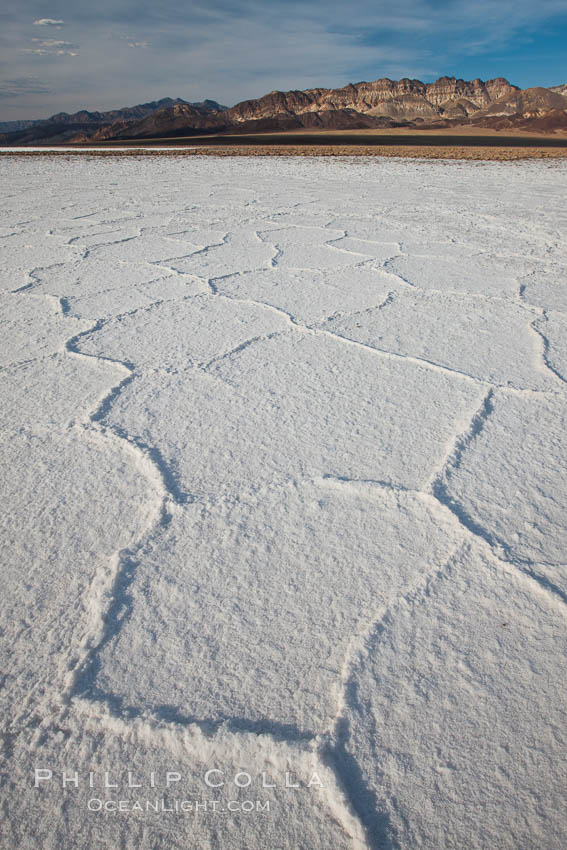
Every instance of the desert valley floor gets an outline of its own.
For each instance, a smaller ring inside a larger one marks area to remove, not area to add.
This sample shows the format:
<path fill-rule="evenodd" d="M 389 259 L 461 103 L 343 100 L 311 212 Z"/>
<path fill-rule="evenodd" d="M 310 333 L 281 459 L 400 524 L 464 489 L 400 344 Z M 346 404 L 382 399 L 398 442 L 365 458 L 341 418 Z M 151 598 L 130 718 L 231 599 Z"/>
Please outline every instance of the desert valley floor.
<path fill-rule="evenodd" d="M 567 628 L 567 457 L 567 162 L 478 163 L 327 159 L 103 158 L 1 158 L 2 203 L 0 218 L 2 357 L 2 707 L 3 732 L 0 846 L 5 850 L 210 850 L 560 850 L 567 845 L 565 659 Z"/>

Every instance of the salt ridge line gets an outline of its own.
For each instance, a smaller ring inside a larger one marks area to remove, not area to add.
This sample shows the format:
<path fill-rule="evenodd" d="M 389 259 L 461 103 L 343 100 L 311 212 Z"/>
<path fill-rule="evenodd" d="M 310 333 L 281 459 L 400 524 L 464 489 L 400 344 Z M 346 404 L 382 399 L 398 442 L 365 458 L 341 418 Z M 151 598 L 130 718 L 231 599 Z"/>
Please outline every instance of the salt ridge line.
<path fill-rule="evenodd" d="M 326 319 L 316 319 L 311 325 L 300 322 L 290 313 L 276 306 L 254 299 L 220 293 L 216 289 L 214 281 L 222 278 L 214 278 L 209 281 L 213 294 L 226 299 L 246 303 L 252 303 L 277 313 L 287 318 L 294 328 L 307 334 L 328 336 L 344 344 L 351 345 L 383 357 L 402 360 L 445 374 L 453 375 L 464 380 L 512 394 L 518 394 L 547 396 L 562 395 L 559 391 L 543 390 L 537 390 L 500 385 L 459 370 L 422 358 L 390 351 L 366 344 L 323 328 L 317 323 Z M 366 309 L 339 314 L 341 318 L 359 315 L 368 310 L 381 309 L 387 307 L 393 300 L 395 296 L 388 295 L 383 302 Z M 263 341 L 261 336 L 248 341 L 247 345 L 257 341 Z M 218 361 L 215 357 L 208 365 Z M 231 353 L 239 353 L 240 347 Z M 558 377 L 554 370 L 550 370 Z"/>
<path fill-rule="evenodd" d="M 94 422 L 100 421 L 122 389 L 125 386 L 133 379 L 134 371 L 133 364 L 121 363 L 125 368 L 129 368 L 131 372 L 118 387 L 111 391 L 108 397 L 102 401 L 97 413 L 91 415 L 91 420 Z M 114 582 L 114 588 L 123 583 L 127 586 L 133 578 L 135 571 L 135 564 L 129 560 L 125 560 L 124 555 L 126 553 L 121 553 L 119 560 Z M 124 588 L 120 587 L 120 593 L 114 595 L 118 600 L 118 608 L 111 604 L 111 609 L 107 616 L 107 622 L 119 621 L 115 624 L 119 627 L 122 616 L 121 608 L 122 604 L 121 600 Z M 100 322 L 94 327 L 68 342 L 68 349 L 79 356 L 94 356 L 92 355 L 81 355 L 77 347 L 78 339 L 86 334 L 95 333 L 103 326 Z M 95 655 L 109 637 L 114 633 L 109 631 L 102 638 L 95 651 Z M 340 766 L 338 750 L 334 755 L 337 767 L 338 775 L 340 775 Z M 351 802 L 356 800 L 357 795 L 360 790 L 358 786 L 355 793 L 351 793 Z M 196 718 L 187 718 L 184 723 L 191 724 L 196 722 Z M 80 687 L 76 679 L 74 681 L 75 691 L 80 692 Z M 83 676 L 85 672 L 92 672 L 87 669 L 83 672 Z M 247 341 L 245 345 L 251 344 L 251 341 Z M 99 357 L 96 359 L 107 359 L 109 358 Z M 325 750 L 329 756 L 328 746 Z M 120 570 L 120 561 L 122 561 L 122 567 Z M 238 348 L 241 350 L 242 346 Z M 150 529 L 149 534 L 152 533 Z"/>
<path fill-rule="evenodd" d="M 142 460 L 145 473 L 154 486 L 155 495 L 161 492 L 161 500 L 155 506 L 156 522 L 148 527 L 143 537 L 115 554 L 104 568 L 98 570 L 87 594 L 86 608 L 88 615 L 83 634 L 69 666 L 61 699 L 63 710 L 55 717 L 44 718 L 43 728 L 48 728 L 55 723 L 61 723 L 78 698 L 91 708 L 98 701 L 81 696 L 90 690 L 96 679 L 96 667 L 99 653 L 116 633 L 128 612 L 127 588 L 135 579 L 136 565 L 135 554 L 143 548 L 147 540 L 154 538 L 168 525 L 175 511 L 190 499 L 179 490 L 167 465 L 163 463 L 158 450 L 127 434 L 126 430 L 110 428 L 101 424 L 117 397 L 137 376 L 134 364 L 108 357 L 83 353 L 79 348 L 79 340 L 100 330 L 106 322 L 99 319 L 94 325 L 72 336 L 65 344 L 65 350 L 70 356 L 101 361 L 120 367 L 128 374 L 106 393 L 89 416 L 89 422 L 80 429 L 88 434 L 92 430 L 106 439 L 111 435 L 119 440 L 121 446 L 126 443 L 138 463 Z M 356 818 L 351 814 L 352 798 L 343 799 L 340 786 L 345 784 L 337 771 L 339 787 L 328 792 L 328 804 L 352 839 L 356 850 L 364 850 L 368 847 Z M 216 724 L 217 730 L 223 727 L 232 734 L 266 735 L 264 726 L 248 728 L 250 724 L 235 717 L 231 722 Z M 180 719 L 166 722 L 174 727 L 193 726 L 211 731 L 211 723 L 205 719 L 200 721 L 195 718 Z M 286 729 L 283 738 L 287 745 L 304 737 L 290 737 L 290 730 Z M 47 298 L 56 298 L 63 316 L 68 316 L 60 297 L 43 295 Z M 102 699 L 111 717 L 118 717 L 107 700 Z M 271 747 L 278 737 L 268 733 Z M 252 339 L 238 347 L 238 351 L 252 343 Z M 161 726 L 165 720 L 158 718 L 158 722 Z M 321 771 L 326 766 L 321 761 Z M 314 740 L 308 734 L 307 740 Z"/>
<path fill-rule="evenodd" d="M 474 418 L 473 416 L 473 423 L 471 427 L 473 434 L 476 433 L 475 426 L 475 422 L 478 417 L 479 416 L 475 416 Z M 333 756 L 336 760 L 339 756 L 337 751 L 333 751 Z M 255 340 L 250 340 L 246 342 L 246 346 L 252 343 Z M 489 401 L 485 400 L 484 407 L 487 408 L 488 406 L 488 402 Z M 352 795 L 352 799 L 356 799 L 356 795 Z M 192 721 L 190 718 L 188 721 L 190 724 Z M 329 753 L 328 749 L 326 749 L 325 752 Z M 241 350 L 242 350 L 240 346 L 239 348 Z M 488 413 L 490 411 L 487 411 L 487 415 Z M 264 306 L 268 306 L 270 305 L 266 305 Z M 370 628 L 372 627 L 371 625 Z M 358 788 L 357 791 L 359 790 Z"/>
<path fill-rule="evenodd" d="M 545 365 L 562 383 L 567 383 L 567 377 L 563 376 L 559 370 L 551 364 L 549 355 L 551 346 L 548 338 L 543 331 L 541 324 L 547 323 L 549 319 L 547 310 L 541 310 L 541 320 L 536 320 L 530 325 L 534 331 L 541 339 L 543 347 L 543 354 L 542 354 Z"/>
<path fill-rule="evenodd" d="M 122 363 L 123 366 L 128 369 L 130 373 L 117 387 L 113 388 L 107 398 L 102 401 L 99 411 L 91 416 L 93 422 L 101 420 L 109 409 L 115 399 L 120 393 L 122 389 L 130 383 L 134 376 L 134 369 L 132 364 Z M 107 360 L 116 363 L 112 358 L 98 357 L 95 355 L 84 355 L 79 352 L 77 348 L 77 342 L 80 337 L 95 332 L 103 325 L 100 322 L 92 328 L 87 331 L 83 332 L 70 340 L 67 345 L 69 351 L 80 356 L 94 356 L 98 359 Z M 163 482 L 167 490 L 168 479 L 164 478 L 164 474 L 163 464 L 160 458 L 149 447 L 142 443 L 137 443 L 138 447 L 143 452 L 149 453 L 161 474 Z M 299 325 L 291 316 L 278 308 L 275 308 L 262 302 L 255 301 L 255 303 L 268 309 L 272 309 L 277 312 L 282 313 L 289 319 L 292 325 Z M 232 352 L 228 352 L 225 356 L 231 356 L 261 338 L 260 336 L 243 343 Z M 176 493 L 175 490 L 169 494 L 173 497 L 174 502 L 181 503 L 186 500 L 185 494 Z M 118 435 L 127 441 L 132 441 L 131 437 L 124 432 Z M 168 515 L 164 505 L 162 509 L 162 524 Z M 485 403 L 485 406 L 489 404 L 490 392 Z M 300 326 L 302 330 L 309 330 L 303 326 Z M 361 345 L 359 342 L 354 344 Z M 267 338 L 271 338 L 269 334 Z"/>
<path fill-rule="evenodd" d="M 112 595 L 116 601 L 116 606 L 112 601 L 104 618 L 105 626 L 96 644 L 91 641 L 84 640 L 84 646 L 88 648 L 88 654 L 74 672 L 69 685 L 69 697 L 80 696 L 83 684 L 90 679 L 96 680 L 96 657 L 103 647 L 115 635 L 115 628 L 107 625 L 114 622 L 118 627 L 124 615 L 122 610 L 124 593 L 135 576 L 135 563 L 130 556 L 131 550 L 119 553 L 112 578 Z M 346 790 L 348 802 L 346 810 L 339 800 L 333 800 L 332 809 L 337 810 L 342 823 L 346 822 L 357 847 L 367 847 L 359 834 L 357 838 L 358 828 L 350 823 L 350 806 L 356 810 L 356 796 L 346 777 L 342 776 L 337 748 L 333 747 L 331 751 L 327 742 L 323 748 L 327 759 L 332 758 L 335 762 L 334 768 L 338 781 Z M 111 390 L 91 417 L 92 423 L 100 423 L 119 394 L 136 377 L 134 364 L 122 361 L 122 366 L 130 372 L 119 385 Z M 167 507 L 170 497 L 178 504 L 183 504 L 187 499 L 176 499 L 171 487 L 171 479 L 166 467 L 159 464 L 158 468 L 165 486 L 160 525 L 155 529 L 148 529 L 147 536 L 155 536 L 168 524 L 171 514 Z M 245 721 L 239 723 L 239 718 L 232 718 L 223 723 L 213 725 L 217 730 L 222 727 L 235 732 L 239 727 L 253 734 L 265 734 L 265 723 L 258 728 Z M 194 726 L 211 731 L 211 723 L 205 719 L 179 717 L 165 722 L 178 726 Z M 78 348 L 78 341 L 83 336 L 96 333 L 104 323 L 98 322 L 93 327 L 71 339 L 67 344 L 68 350 L 78 356 L 95 356 L 82 354 Z M 240 351 L 263 338 L 269 339 L 278 333 L 248 340 L 238 346 L 235 350 L 215 358 L 211 363 Z M 156 458 L 151 448 L 129 436 L 125 430 L 117 435 L 136 444 L 138 448 L 147 453 L 154 462 Z M 294 735 L 290 738 L 290 730 L 285 729 L 284 738 L 288 744 L 297 739 Z M 115 716 L 110 703 L 103 697 L 107 709 Z M 136 549 L 142 548 L 144 541 L 137 543 Z M 97 357 L 116 363 L 112 358 Z M 286 314 L 293 326 L 295 321 Z M 157 718 L 158 722 L 164 722 L 164 718 Z M 274 308 L 278 314 L 284 312 Z M 270 732 L 270 738 L 274 739 L 274 734 Z M 308 736 L 307 740 L 313 740 L 313 736 Z M 269 310 L 269 305 L 261 304 Z"/>

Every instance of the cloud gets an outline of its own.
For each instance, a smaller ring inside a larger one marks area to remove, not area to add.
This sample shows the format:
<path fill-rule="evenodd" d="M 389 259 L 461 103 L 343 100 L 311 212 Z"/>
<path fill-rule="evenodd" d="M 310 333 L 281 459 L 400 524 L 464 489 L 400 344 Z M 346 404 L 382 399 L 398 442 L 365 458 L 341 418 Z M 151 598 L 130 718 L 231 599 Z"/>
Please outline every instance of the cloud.
<path fill-rule="evenodd" d="M 72 56 L 76 56 L 77 45 L 67 41 L 54 39 L 50 39 L 32 38 L 31 40 L 36 46 L 32 48 L 22 48 L 21 53 L 39 56 L 62 56 L 67 55 Z"/>
<path fill-rule="evenodd" d="M 38 46 L 47 48 L 51 47 L 58 48 L 72 48 L 78 46 L 69 42 L 61 40 L 49 39 L 32 38 L 31 41 L 38 44 Z"/>
<path fill-rule="evenodd" d="M 78 55 L 76 51 L 65 50 L 63 49 L 54 50 L 50 50 L 42 48 L 23 48 L 21 53 L 30 55 L 43 56 L 76 56 Z"/>
<path fill-rule="evenodd" d="M 47 18 L 41 18 L 43 19 L 38 19 L 33 22 L 35 26 L 50 26 L 48 27 L 54 26 L 58 28 L 65 23 L 63 20 L 58 20 Z"/>
<path fill-rule="evenodd" d="M 150 41 L 140 39 L 138 35 L 131 32 L 129 33 L 112 31 L 106 35 L 109 40 L 116 40 L 126 42 L 127 48 L 140 49 L 148 48 L 150 45 Z"/>
<path fill-rule="evenodd" d="M 52 92 L 38 77 L 29 76 L 6 80 L 0 82 L 0 99 L 5 99 L 20 98 L 25 95 L 48 94 Z"/>

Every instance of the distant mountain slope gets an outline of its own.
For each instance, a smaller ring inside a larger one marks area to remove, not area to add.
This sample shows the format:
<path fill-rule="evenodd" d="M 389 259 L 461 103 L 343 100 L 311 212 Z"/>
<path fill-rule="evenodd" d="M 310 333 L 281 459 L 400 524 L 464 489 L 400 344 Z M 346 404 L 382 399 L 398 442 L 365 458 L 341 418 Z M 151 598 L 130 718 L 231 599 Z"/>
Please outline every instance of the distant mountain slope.
<path fill-rule="evenodd" d="M 387 79 L 351 84 L 339 89 L 318 88 L 304 91 L 272 92 L 257 99 L 244 101 L 217 114 L 205 114 L 181 104 L 157 111 L 140 122 L 117 122 L 94 133 L 93 140 L 188 135 L 210 132 L 264 132 L 307 128 L 350 129 L 407 126 L 415 122 L 432 122 L 446 118 L 467 118 L 502 98 L 515 96 L 520 90 L 504 79 L 463 81 L 452 77 L 444 77 L 429 85 L 418 80 L 403 79 L 397 82 Z"/>
<path fill-rule="evenodd" d="M 43 123 L 42 119 L 37 119 L 33 120 L 19 120 L 0 122 L 0 134 L 5 133 L 16 132 L 27 129 L 35 125 Z"/>
<path fill-rule="evenodd" d="M 98 132 L 93 138 L 103 139 L 193 135 L 207 132 L 224 133 L 263 132 L 318 128 L 333 129 L 357 129 L 377 127 L 416 126 L 427 128 L 470 124 L 497 129 L 512 128 L 548 132 L 564 129 L 567 98 L 558 91 L 541 88 L 520 89 L 502 78 L 466 81 L 449 76 L 428 84 L 416 80 L 404 79 L 397 81 L 385 79 L 348 85 L 339 89 L 320 88 L 301 91 L 273 91 L 255 100 L 246 100 L 218 114 L 204 114 L 181 105 L 157 111 L 141 122 L 117 123 Z"/>
<path fill-rule="evenodd" d="M 504 94 L 480 112 L 484 115 L 491 116 L 520 114 L 526 117 L 538 117 L 551 110 L 567 108 L 567 98 L 560 93 L 539 87 L 536 87 Z"/>
<path fill-rule="evenodd" d="M 99 140 L 128 137 L 145 137 L 170 134 L 179 129 L 190 127 L 195 131 L 211 129 L 223 130 L 227 123 L 223 116 L 228 112 L 225 108 L 215 109 L 199 104 L 192 104 L 182 101 L 177 101 L 167 105 L 163 108 L 155 111 L 138 121 L 118 120 L 109 125 L 98 130 L 90 137 L 94 140 Z"/>
<path fill-rule="evenodd" d="M 463 111 L 468 114 L 483 108 L 498 98 L 518 92 L 518 88 L 501 78 L 484 82 L 479 79 L 468 82 L 451 77 L 444 77 L 429 85 L 417 80 L 403 79 L 396 82 L 385 78 L 374 81 L 350 84 L 340 89 L 318 89 L 284 92 L 274 91 L 256 100 L 249 100 L 238 104 L 227 111 L 227 115 L 236 122 L 269 117 L 283 113 L 299 115 L 308 112 L 348 109 L 364 114 L 407 120 L 419 118 L 429 119 L 443 115 L 445 109 L 455 102 L 461 103 Z"/>
<path fill-rule="evenodd" d="M 231 109 L 217 114 L 208 113 L 183 105 L 178 105 L 169 109 L 161 110 L 139 122 L 119 122 L 98 131 L 89 138 L 93 141 L 120 139 L 170 137 L 216 133 L 280 132 L 289 130 L 308 129 L 364 129 L 384 127 L 410 126 L 410 122 L 397 121 L 388 118 L 362 114 L 351 109 L 329 109 L 322 111 L 312 111 L 295 114 L 290 111 L 254 118 L 235 121 Z M 75 141 L 86 141 L 86 136 Z"/>
<path fill-rule="evenodd" d="M 475 126 L 497 130 L 517 130 L 530 131 L 538 133 L 553 133 L 558 131 L 567 132 L 567 113 L 565 109 L 551 109 L 538 115 L 534 114 L 528 116 L 518 113 L 510 115 L 488 116 L 481 116 L 471 119 L 470 123 Z"/>
<path fill-rule="evenodd" d="M 45 140 L 54 141 L 65 141 L 81 133 L 90 136 L 99 129 L 117 122 L 125 123 L 142 121 L 153 113 L 179 105 L 193 106 L 206 114 L 215 114 L 221 112 L 227 108 L 212 100 L 206 100 L 197 104 L 191 104 L 181 99 L 164 98 L 160 100 L 103 112 L 83 110 L 70 114 L 64 112 L 56 114 L 47 119 L 33 122 L 21 122 L 28 125 L 2 131 L 0 126 L 0 143 L 9 144 L 27 144 Z M 7 122 L 11 124 L 20 122 Z"/>

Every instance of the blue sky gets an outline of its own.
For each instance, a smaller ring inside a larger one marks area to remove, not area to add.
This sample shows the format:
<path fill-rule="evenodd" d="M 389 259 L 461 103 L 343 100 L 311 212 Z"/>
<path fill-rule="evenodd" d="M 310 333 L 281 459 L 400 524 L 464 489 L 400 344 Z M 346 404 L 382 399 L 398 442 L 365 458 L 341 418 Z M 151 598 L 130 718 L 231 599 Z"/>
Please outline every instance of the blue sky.
<path fill-rule="evenodd" d="M 166 0 L 151 3 L 146 0 L 23 0 L 0 9 L 0 120 L 45 117 L 59 111 L 114 108 L 167 96 L 195 100 L 213 98 L 227 105 L 277 89 L 337 86 L 365 79 L 415 77 L 429 82 L 445 74 L 464 78 L 504 76 L 522 87 L 567 83 L 567 0 L 350 0 L 302 0 L 211 0 L 207 3 Z"/>

